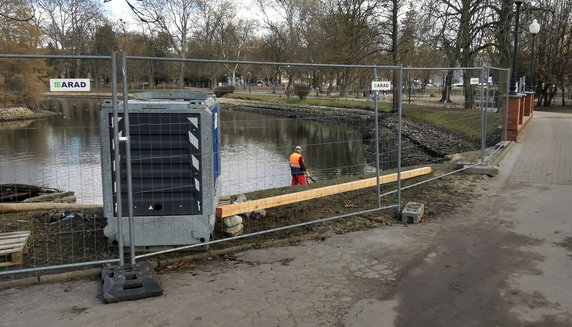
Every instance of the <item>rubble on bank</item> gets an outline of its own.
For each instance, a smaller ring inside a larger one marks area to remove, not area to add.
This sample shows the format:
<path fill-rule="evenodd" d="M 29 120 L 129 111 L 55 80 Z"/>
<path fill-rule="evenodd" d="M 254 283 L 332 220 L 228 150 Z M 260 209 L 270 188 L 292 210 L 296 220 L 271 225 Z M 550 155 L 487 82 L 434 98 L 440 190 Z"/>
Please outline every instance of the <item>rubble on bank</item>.
<path fill-rule="evenodd" d="M 375 163 L 375 144 L 374 139 L 375 133 L 374 129 L 364 130 L 364 126 L 373 126 L 374 112 L 369 110 L 320 106 L 313 106 L 222 98 L 219 99 L 224 109 L 249 112 L 318 121 L 354 129 L 363 134 L 363 139 L 368 142 L 367 157 L 368 162 Z M 427 123 L 403 117 L 402 122 L 402 166 L 410 166 L 420 164 L 438 163 L 446 160 L 447 156 L 457 153 L 472 151 L 479 149 L 479 144 L 464 137 L 442 129 Z M 397 118 L 395 114 L 382 113 L 379 118 L 381 127 L 380 134 L 380 148 L 387 148 L 387 143 L 395 140 L 397 125 Z M 381 161 L 387 163 L 395 162 L 396 158 L 385 158 Z M 390 151 L 391 155 L 395 156 L 397 151 Z M 394 167 L 382 167 L 382 169 L 392 168 Z"/>
<path fill-rule="evenodd" d="M 28 108 L 22 107 L 0 107 L 0 121 L 9 121 L 22 120 L 44 118 L 53 116 L 58 115 L 58 113 L 45 110 L 33 110 Z"/>

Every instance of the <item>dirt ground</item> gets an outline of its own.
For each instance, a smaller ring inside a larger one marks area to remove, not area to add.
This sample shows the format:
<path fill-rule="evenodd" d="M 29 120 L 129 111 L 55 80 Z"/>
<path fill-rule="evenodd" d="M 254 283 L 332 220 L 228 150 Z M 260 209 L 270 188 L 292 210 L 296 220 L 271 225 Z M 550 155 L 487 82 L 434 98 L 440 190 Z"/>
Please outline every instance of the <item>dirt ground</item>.
<path fill-rule="evenodd" d="M 21 268 L 65 264 L 118 258 L 118 249 L 102 234 L 106 221 L 99 209 L 67 211 L 55 210 L 8 214 L 0 214 L 0 224 L 6 232 L 17 230 L 31 230 L 32 234 L 28 250 Z M 266 217 L 243 216 L 244 234 L 251 233 L 371 209 L 378 206 L 375 187 L 268 209 Z M 358 215 L 281 231 L 210 245 L 209 250 L 221 250 L 237 246 L 256 246 L 278 240 L 313 238 L 325 238 L 332 235 L 375 228 L 382 226 L 399 226 L 403 223 L 396 219 L 396 209 L 389 209 L 381 211 Z M 478 175 L 455 174 L 402 192 L 402 206 L 411 201 L 431 204 L 425 211 L 424 220 L 429 221 L 439 214 L 450 210 L 469 201 L 480 180 L 489 177 Z M 291 187 L 255 192 L 245 195 L 250 200 L 290 192 L 325 186 L 365 178 L 371 176 L 354 176 L 335 180 L 321 181 L 303 186 Z M 428 176 L 403 181 L 403 186 L 447 172 L 455 166 L 451 163 L 433 165 L 433 173 Z M 176 258 L 189 256 L 189 252 L 175 252 L 151 258 L 154 260 L 176 260 Z M 225 238 L 221 220 L 217 220 L 213 235 L 214 240 Z M 386 206 L 396 203 L 395 195 L 383 197 L 382 205 Z M 383 185 L 382 193 L 391 191 L 396 185 Z M 16 275 L 17 278 L 30 276 L 30 274 Z"/>

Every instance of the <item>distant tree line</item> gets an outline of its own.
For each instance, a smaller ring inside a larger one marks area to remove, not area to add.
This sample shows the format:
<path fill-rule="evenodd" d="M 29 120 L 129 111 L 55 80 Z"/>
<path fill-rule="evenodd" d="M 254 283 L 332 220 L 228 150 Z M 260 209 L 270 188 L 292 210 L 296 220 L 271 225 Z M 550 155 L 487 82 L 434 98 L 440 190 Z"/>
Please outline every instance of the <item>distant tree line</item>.
<path fill-rule="evenodd" d="M 511 0 L 255 0 L 251 11 L 257 13 L 257 20 L 237 15 L 240 2 L 228 0 L 158 0 L 128 1 L 133 6 L 132 17 L 114 18 L 104 0 L 3 0 L 0 4 L 0 53 L 16 53 L 70 55 L 108 55 L 115 51 L 124 51 L 130 56 L 261 61 L 267 62 L 398 65 L 406 67 L 468 67 L 486 65 L 509 68 L 512 57 L 514 4 Z M 266 65 L 196 64 L 141 60 L 131 60 L 128 67 L 130 87 L 140 88 L 182 87 L 191 86 L 212 88 L 222 82 L 234 86 L 258 83 L 272 87 L 284 83 L 287 93 L 299 82 L 320 91 L 335 91 L 342 95 L 351 90 L 368 89 L 372 72 L 367 70 L 287 67 Z M 532 38 L 527 27 L 536 18 L 542 29 L 535 39 L 534 80 L 540 104 L 550 105 L 558 92 L 569 95 L 572 77 L 572 2 L 557 0 L 528 0 L 521 8 L 520 45 L 517 56 L 517 75 L 530 77 Z M 49 77 L 91 77 L 95 88 L 109 88 L 110 68 L 108 63 L 100 60 L 42 60 L 0 59 L 0 103 L 35 105 L 39 100 L 38 91 Z M 466 109 L 474 106 L 470 71 L 462 71 Z M 454 74 L 450 71 L 443 75 L 441 102 L 448 102 Z M 431 71 L 411 71 L 407 78 L 425 86 L 433 77 Z M 389 71 L 380 71 L 377 78 L 396 80 L 396 75 Z M 498 76 L 500 82 L 507 84 L 506 77 Z"/>

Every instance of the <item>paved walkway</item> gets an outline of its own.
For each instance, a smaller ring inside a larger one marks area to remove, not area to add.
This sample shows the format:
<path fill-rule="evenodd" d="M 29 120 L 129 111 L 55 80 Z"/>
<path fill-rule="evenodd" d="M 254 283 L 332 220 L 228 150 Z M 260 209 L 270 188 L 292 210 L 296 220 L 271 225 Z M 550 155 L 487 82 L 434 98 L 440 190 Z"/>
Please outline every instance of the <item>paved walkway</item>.
<path fill-rule="evenodd" d="M 0 292 L 1 323 L 7 326 L 381 326 L 572 326 L 572 192 L 572 114 L 537 112 L 520 141 L 513 145 L 502 164 L 499 176 L 479 184 L 479 196 L 449 215 L 419 225 L 397 226 L 335 236 L 325 240 L 307 241 L 298 245 L 249 250 L 224 259 L 207 260 L 178 272 L 159 275 L 166 293 L 161 297 L 107 305 L 101 304 L 99 281 L 81 281 L 43 285 Z"/>

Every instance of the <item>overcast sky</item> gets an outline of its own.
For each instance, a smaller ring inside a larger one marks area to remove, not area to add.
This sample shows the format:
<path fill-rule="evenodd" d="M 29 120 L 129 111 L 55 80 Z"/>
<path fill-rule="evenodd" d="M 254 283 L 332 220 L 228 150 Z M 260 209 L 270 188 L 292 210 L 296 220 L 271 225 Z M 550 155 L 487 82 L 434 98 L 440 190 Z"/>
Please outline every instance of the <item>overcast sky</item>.
<path fill-rule="evenodd" d="M 121 18 L 126 21 L 130 22 L 134 22 L 136 18 L 127 4 L 125 0 L 112 0 L 103 4 L 103 5 L 108 12 L 114 17 Z M 252 15 L 254 5 L 252 0 L 234 0 L 237 5 L 239 15 L 252 19 L 257 18 Z M 131 4 L 137 7 L 139 1 L 135 0 L 129 0 Z"/>

